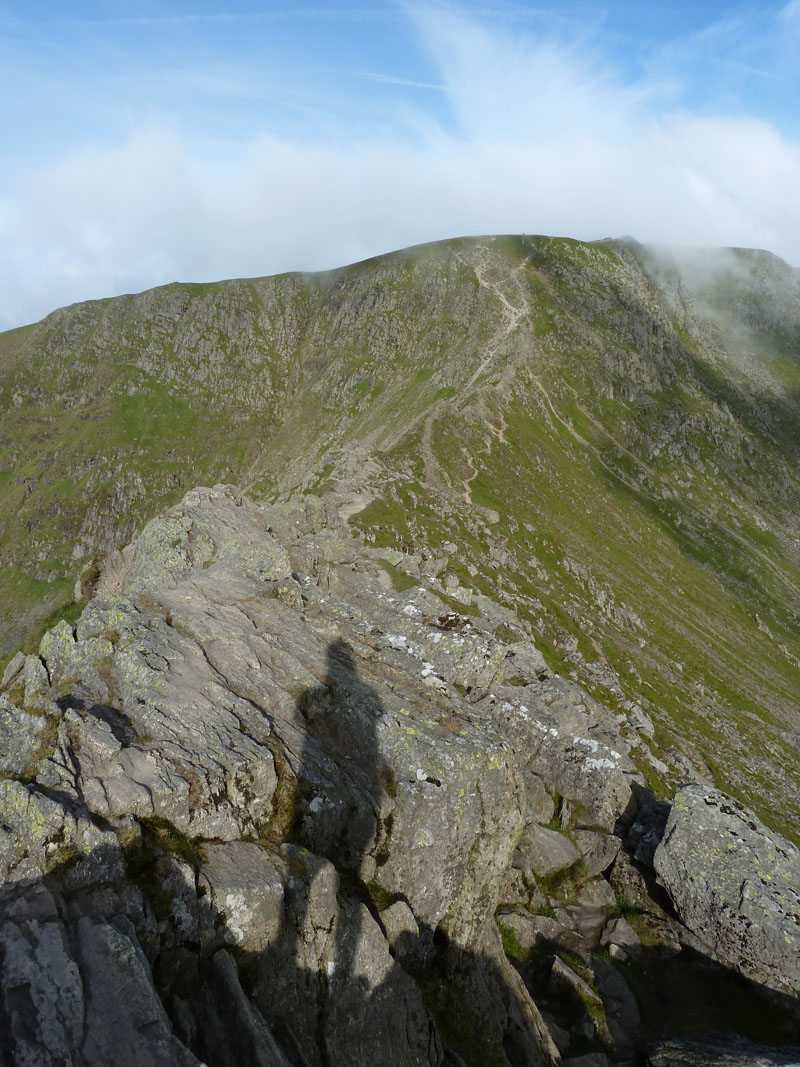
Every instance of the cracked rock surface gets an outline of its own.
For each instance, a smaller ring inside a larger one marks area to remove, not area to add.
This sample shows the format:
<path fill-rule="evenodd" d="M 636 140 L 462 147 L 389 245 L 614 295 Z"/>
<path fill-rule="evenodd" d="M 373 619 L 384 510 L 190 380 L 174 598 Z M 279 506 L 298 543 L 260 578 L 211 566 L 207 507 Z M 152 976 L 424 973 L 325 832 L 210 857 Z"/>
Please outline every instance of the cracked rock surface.
<path fill-rule="evenodd" d="M 672 807 L 663 838 L 655 854 L 655 869 L 672 898 L 683 922 L 714 950 L 714 954 L 759 981 L 795 995 L 800 994 L 800 853 L 794 845 L 772 832 L 735 801 L 716 790 L 696 785 L 679 789 Z"/>
<path fill-rule="evenodd" d="M 116 559 L 74 627 L 62 621 L 43 637 L 38 655 L 12 659 L 0 695 L 0 978 L 0 1064 L 257 1064 L 272 1067 L 551 1065 L 587 1049 L 623 1060 L 640 1052 L 638 1010 L 622 973 L 597 955 L 609 943 L 624 960 L 644 958 L 653 944 L 667 945 L 669 957 L 708 934 L 671 880 L 686 802 L 675 805 L 654 862 L 688 930 L 651 898 L 653 875 L 646 867 L 663 825 L 663 807 L 648 799 L 613 712 L 552 670 L 506 610 L 482 596 L 470 615 L 456 609 L 434 574 L 391 586 L 381 551 L 353 538 L 335 510 L 314 496 L 287 505 L 257 506 L 231 486 L 193 490 Z M 540 1012 L 537 990 L 559 991 L 558 975 L 571 977 L 568 1015 L 558 1018 L 561 993 Z M 645 918 L 635 932 L 619 918 L 619 885 Z"/>

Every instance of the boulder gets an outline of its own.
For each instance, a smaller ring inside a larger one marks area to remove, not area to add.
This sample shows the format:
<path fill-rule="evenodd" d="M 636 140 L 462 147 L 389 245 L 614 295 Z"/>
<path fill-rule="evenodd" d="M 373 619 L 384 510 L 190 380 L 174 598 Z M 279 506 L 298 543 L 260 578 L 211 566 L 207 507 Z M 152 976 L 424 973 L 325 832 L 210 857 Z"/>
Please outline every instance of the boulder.
<path fill-rule="evenodd" d="M 30 714 L 12 703 L 4 696 L 0 694 L 0 774 L 22 776 L 33 761 L 41 745 L 41 736 L 47 729 L 47 720 L 43 716 Z"/>
<path fill-rule="evenodd" d="M 8 663 L 3 673 L 0 683 L 0 691 L 9 689 L 16 684 L 21 677 L 25 664 L 26 657 L 23 652 L 17 651 Z"/>
<path fill-rule="evenodd" d="M 624 950 L 628 957 L 637 957 L 642 955 L 642 945 L 639 937 L 627 921 L 622 917 L 610 919 L 601 937 L 601 945 L 616 946 Z"/>
<path fill-rule="evenodd" d="M 580 860 L 581 854 L 569 838 L 562 833 L 534 824 L 528 824 L 518 846 L 520 852 L 526 861 L 532 874 L 537 877 L 546 878 L 572 867 Z"/>
<path fill-rule="evenodd" d="M 619 895 L 626 904 L 661 920 L 669 918 L 665 908 L 669 908 L 670 903 L 662 887 L 657 885 L 652 871 L 647 871 L 634 862 L 627 851 L 620 850 L 608 875 L 609 881 L 615 893 Z M 656 899 L 656 895 L 662 899 L 663 903 Z"/>
<path fill-rule="evenodd" d="M 621 839 L 615 835 L 605 834 L 600 834 L 587 830 L 576 830 L 571 837 L 581 854 L 585 872 L 588 877 L 596 877 L 604 873 L 611 866 L 619 852 L 622 844 Z"/>
<path fill-rule="evenodd" d="M 567 923 L 595 934 L 607 916 L 609 886 L 592 875 L 610 863 L 617 839 L 596 830 L 616 826 L 636 776 L 612 715 L 575 684 L 551 676 L 509 611 L 483 597 L 476 615 L 460 614 L 428 585 L 397 592 L 385 584 L 384 549 L 366 548 L 322 505 L 257 507 L 230 487 L 192 490 L 126 549 L 114 580 L 88 602 L 74 628 L 63 621 L 43 636 L 37 656 L 17 657 L 0 704 L 0 882 L 8 974 L 0 999 L 0 1023 L 18 1060 L 53 1037 L 52 1062 L 112 1062 L 115 1040 L 126 1042 L 121 1061 L 264 1065 L 436 1067 L 478 1044 L 501 1067 L 518 1062 L 552 1067 L 559 1054 L 521 976 L 505 956 L 493 915 L 507 892 L 522 907 L 548 906 L 534 878 L 551 879 Z M 520 909 L 506 920 L 523 949 L 543 948 L 542 965 L 555 949 L 587 954 L 581 933 Z M 576 839 L 537 824 L 552 818 L 558 793 L 562 824 Z M 108 1026 L 99 1009 L 108 988 Z"/>
<path fill-rule="evenodd" d="M 561 949 L 581 956 L 586 950 L 583 940 L 576 932 L 561 925 L 557 920 L 545 915 L 534 915 L 524 912 L 500 912 L 496 918 L 501 931 L 506 929 L 512 932 L 521 949 L 526 953 L 536 949 L 547 949 L 554 953 Z"/>
<path fill-rule="evenodd" d="M 255 843 L 236 841 L 205 846 L 206 859 L 201 866 L 197 880 L 207 937 L 212 936 L 211 929 L 217 924 L 223 942 L 251 952 L 262 951 L 278 937 L 283 919 L 284 884 L 287 876 L 284 862 Z"/>
<path fill-rule="evenodd" d="M 683 923 L 707 946 L 711 954 L 756 981 L 796 996 L 800 993 L 800 853 L 795 846 L 764 826 L 756 817 L 720 791 L 699 785 L 688 785 L 679 790 L 672 805 L 664 836 L 654 856 L 655 870 L 668 892 Z"/>
<path fill-rule="evenodd" d="M 81 1063 L 90 1066 L 112 1063 L 127 1067 L 145 1063 L 163 1067 L 200 1067 L 200 1061 L 175 1037 L 163 1005 L 154 988 L 150 968 L 131 923 L 122 915 L 110 921 L 86 916 L 79 919 L 71 933 L 61 922 L 4 923 L 0 930 L 1 965 L 0 1000 L 5 1017 L 3 1051 L 11 1058 L 6 1062 L 47 1066 L 65 1063 Z"/>
<path fill-rule="evenodd" d="M 586 941 L 591 944 L 596 944 L 609 915 L 616 910 L 616 898 L 609 884 L 603 879 L 595 879 L 581 885 L 576 892 L 569 894 L 565 901 L 556 907 L 556 917 L 564 926 L 574 930 Z"/>
<path fill-rule="evenodd" d="M 530 818 L 538 824 L 548 824 L 555 814 L 555 803 L 540 777 L 527 768 L 524 778 L 527 810 Z"/>
<path fill-rule="evenodd" d="M 234 959 L 226 950 L 220 950 L 211 957 L 208 978 L 198 999 L 203 1014 L 202 1028 L 194 1028 L 192 1021 L 183 1016 L 184 1022 L 188 1022 L 191 1032 L 186 1036 L 201 1052 L 204 1063 L 213 1063 L 215 1067 L 239 1067 L 243 1064 L 253 1067 L 292 1067 L 283 1054 L 263 1016 L 254 1005 L 243 989 Z"/>

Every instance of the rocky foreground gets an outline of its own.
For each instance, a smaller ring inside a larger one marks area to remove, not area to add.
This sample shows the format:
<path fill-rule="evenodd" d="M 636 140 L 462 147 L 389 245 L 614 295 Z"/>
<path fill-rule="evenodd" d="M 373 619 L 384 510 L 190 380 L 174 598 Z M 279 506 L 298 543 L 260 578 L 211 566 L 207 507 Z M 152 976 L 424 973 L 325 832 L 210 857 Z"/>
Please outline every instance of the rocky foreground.
<path fill-rule="evenodd" d="M 43 637 L 38 655 L 14 657 L 4 675 L 0 700 L 0 1065 L 128 1064 L 301 1067 L 605 1064 L 788 1064 L 800 1056 L 800 901 L 799 851 L 705 781 L 684 786 L 671 806 L 647 792 L 620 731 L 623 719 L 550 670 L 514 614 L 468 589 L 440 586 L 416 556 L 366 546 L 350 534 L 332 507 L 311 496 L 294 506 L 258 507 L 230 487 L 195 490 L 109 562 L 75 628 L 62 621 Z M 637 717 L 644 738 L 653 725 Z"/>

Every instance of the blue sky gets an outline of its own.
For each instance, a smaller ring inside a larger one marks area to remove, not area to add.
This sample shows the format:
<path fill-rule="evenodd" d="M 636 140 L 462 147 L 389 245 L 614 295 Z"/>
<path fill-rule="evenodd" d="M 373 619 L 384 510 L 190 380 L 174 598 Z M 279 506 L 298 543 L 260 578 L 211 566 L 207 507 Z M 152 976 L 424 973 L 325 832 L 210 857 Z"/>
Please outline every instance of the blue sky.
<path fill-rule="evenodd" d="M 647 242 L 761 245 L 800 265 L 800 3 L 637 3 L 536 5 L 498 0 L 439 2 L 233 3 L 6 3 L 0 4 L 0 329 L 34 319 L 61 304 L 168 282 L 326 268 L 406 244 L 464 233 L 545 232 L 592 238 L 627 232 Z"/>

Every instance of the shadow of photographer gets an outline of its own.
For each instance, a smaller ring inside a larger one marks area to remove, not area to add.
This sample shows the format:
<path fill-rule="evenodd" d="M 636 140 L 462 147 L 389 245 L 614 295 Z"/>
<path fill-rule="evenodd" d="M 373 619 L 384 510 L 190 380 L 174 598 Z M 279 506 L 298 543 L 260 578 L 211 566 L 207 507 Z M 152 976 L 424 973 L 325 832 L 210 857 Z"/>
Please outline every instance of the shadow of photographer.
<path fill-rule="evenodd" d="M 328 645 L 322 683 L 305 690 L 297 701 L 299 752 L 285 754 L 282 833 L 276 841 L 195 842 L 160 819 L 141 820 L 130 839 L 58 858 L 47 875 L 8 882 L 0 890 L 0 1064 L 143 1064 L 221 1067 L 423 1067 L 548 1067 L 558 1059 L 526 986 L 548 995 L 532 963 L 515 969 L 504 956 L 495 922 L 488 916 L 479 942 L 470 952 L 452 943 L 442 931 L 418 923 L 407 901 L 379 886 L 385 824 L 398 783 L 381 750 L 380 733 L 385 711 L 377 690 L 361 678 L 352 648 L 341 638 Z M 643 966 L 666 996 L 676 996 L 657 953 L 644 952 Z M 81 802 L 65 795 L 46 798 L 66 808 Z M 797 1030 L 786 1002 L 787 1040 Z M 759 989 L 734 979 L 751 996 Z"/>

